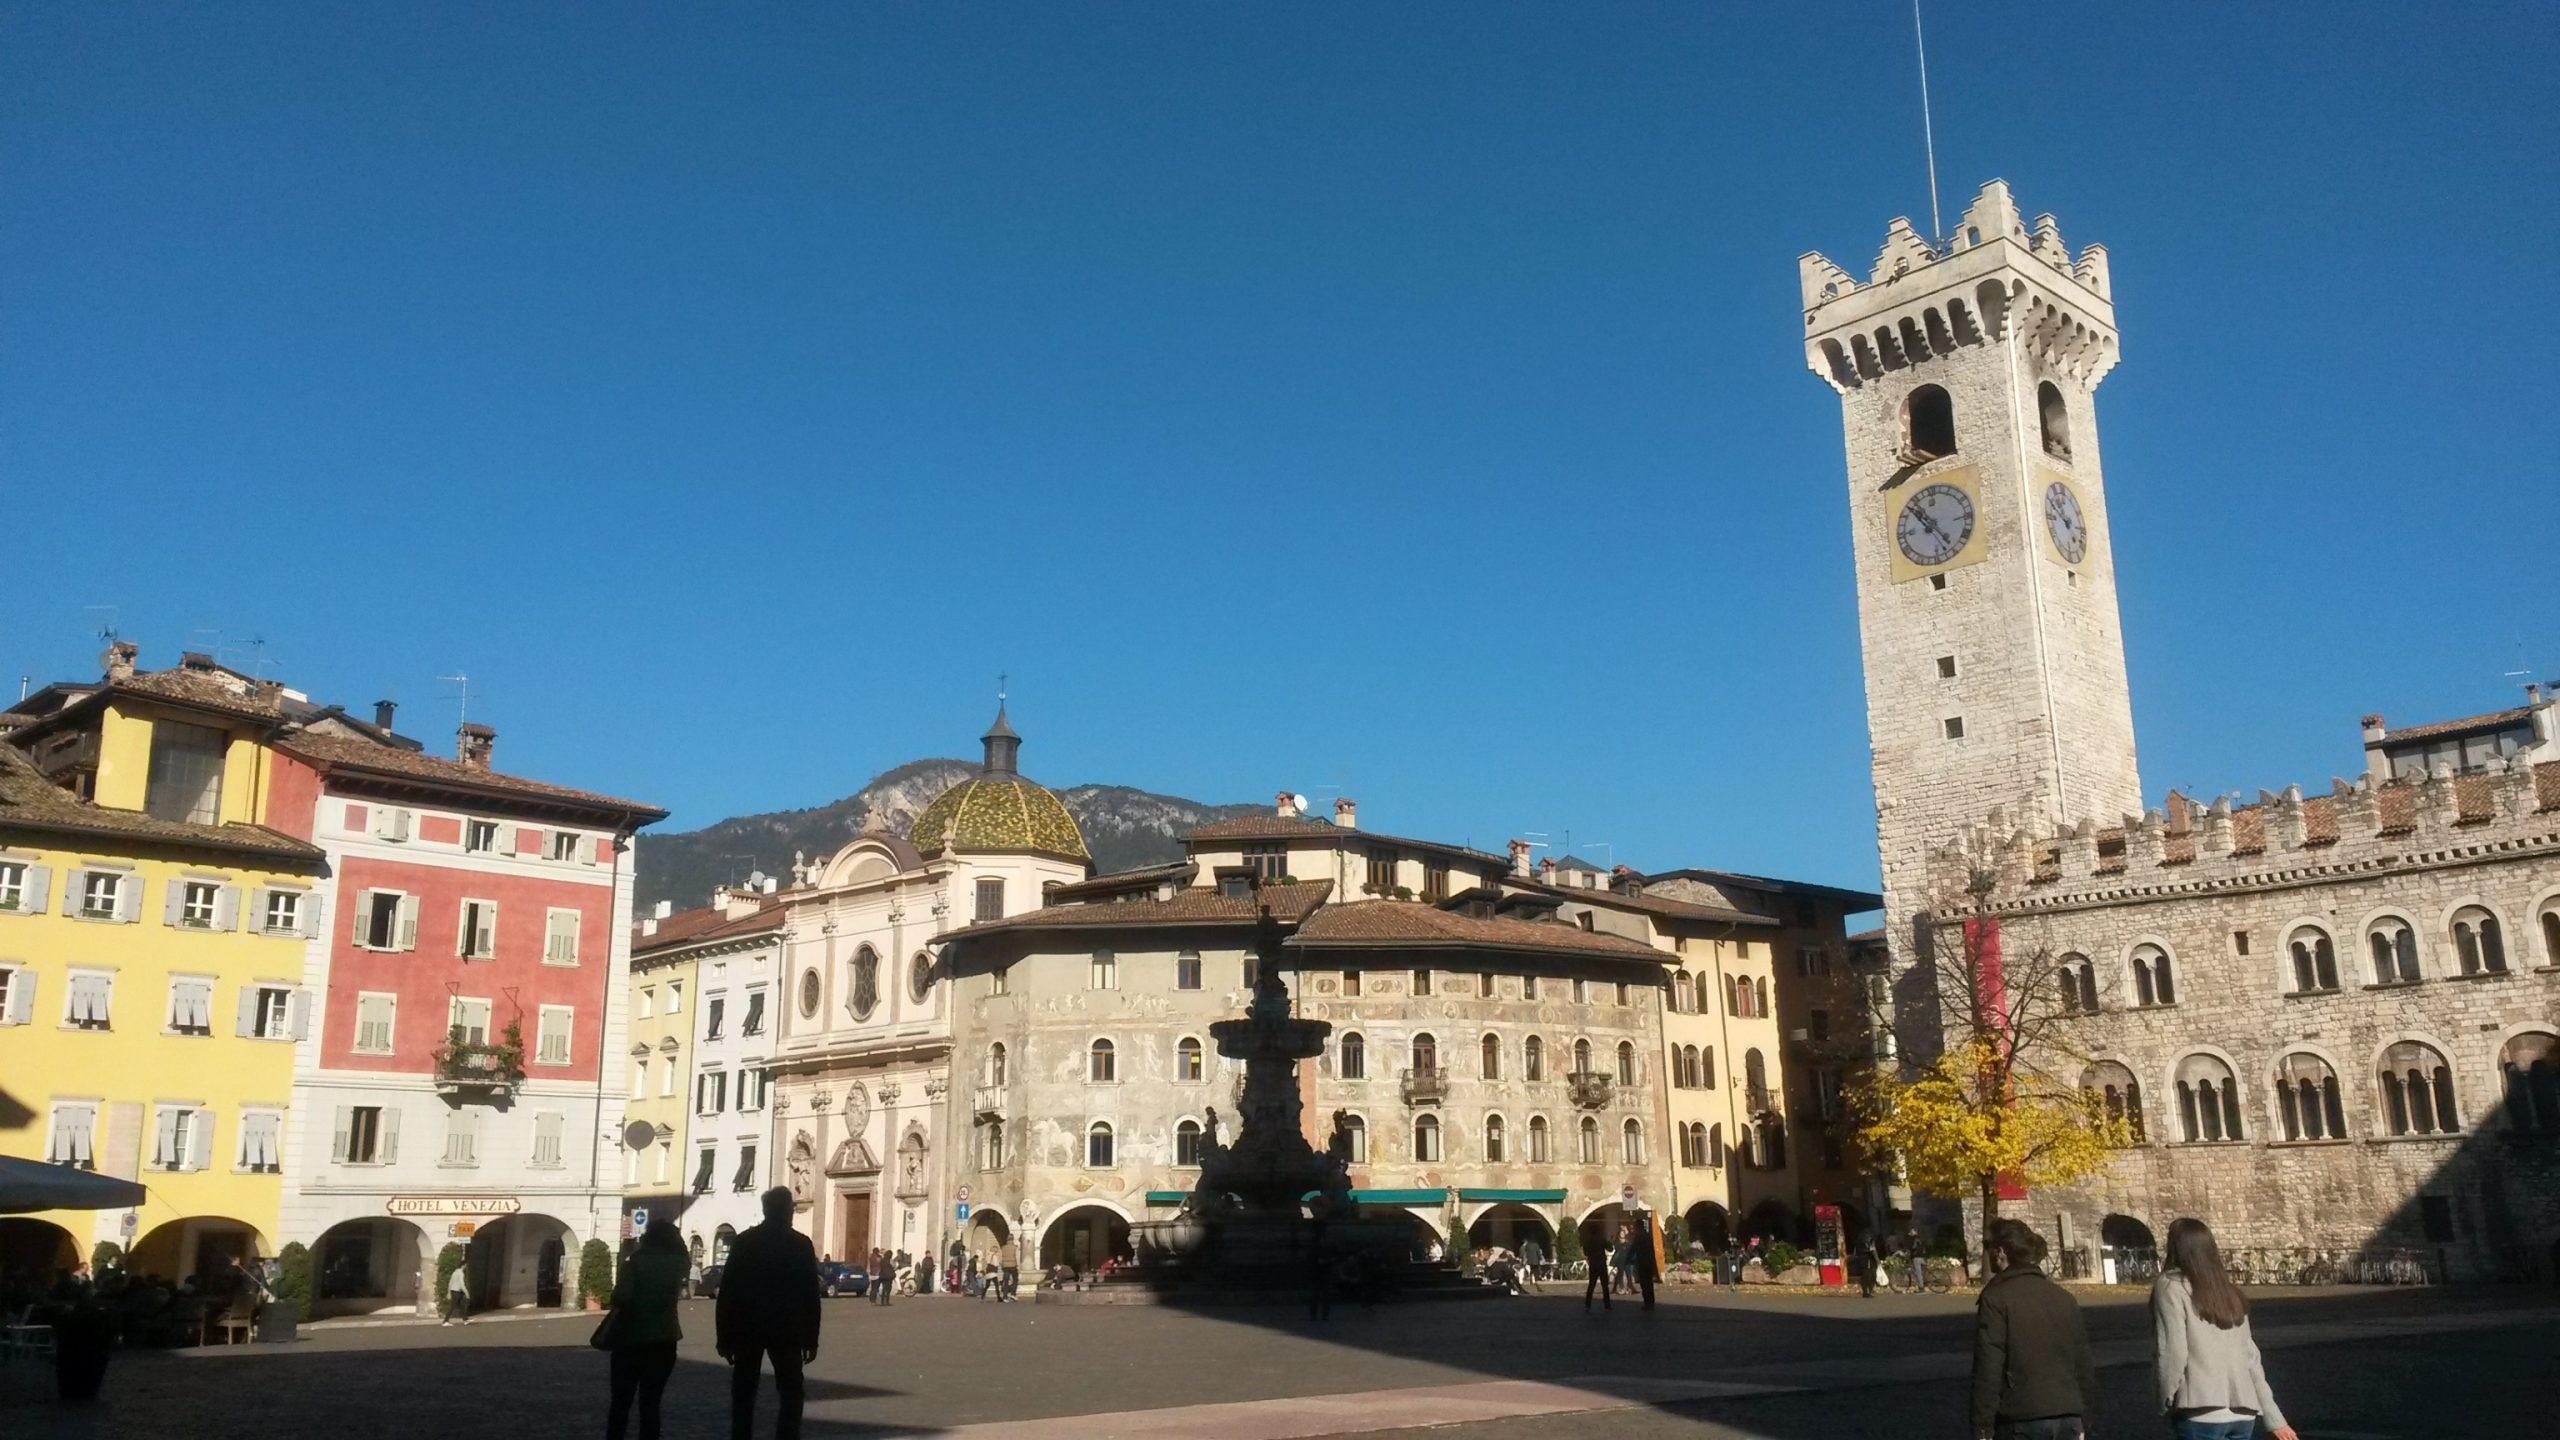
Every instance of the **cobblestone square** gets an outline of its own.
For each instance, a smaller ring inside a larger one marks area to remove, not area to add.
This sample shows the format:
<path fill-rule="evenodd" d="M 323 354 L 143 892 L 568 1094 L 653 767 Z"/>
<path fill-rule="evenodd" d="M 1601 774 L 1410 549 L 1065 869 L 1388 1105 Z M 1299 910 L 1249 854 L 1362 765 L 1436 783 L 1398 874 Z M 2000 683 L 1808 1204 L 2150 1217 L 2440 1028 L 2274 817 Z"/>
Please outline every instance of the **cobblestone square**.
<path fill-rule="evenodd" d="M 997 1307 L 924 1297 L 885 1310 L 837 1301 L 810 1382 L 807 1434 L 818 1436 L 963 1435 L 986 1437 L 1217 1436 L 1224 1440 L 1449 1430 L 1480 1437 L 1551 1435 L 1564 1422 L 1576 1436 L 1917 1437 L 1960 1434 L 1971 1317 L 1969 1297 L 1731 1296 L 1680 1292 L 1657 1307 L 1585 1314 L 1576 1298 L 1554 1293 L 1503 1303 L 1345 1308 L 1321 1325 L 1288 1308 L 1198 1313 L 1142 1308 Z M 0 1369 L 0 1399 L 12 1440 L 332 1440 L 346 1435 L 502 1440 L 602 1427 L 604 1359 L 584 1345 L 590 1320 L 487 1318 L 461 1330 L 414 1324 L 318 1326 L 296 1345 L 118 1355 L 101 1405 L 72 1412 L 51 1400 L 48 1370 L 20 1360 Z M 2560 1298 L 2540 1290 L 2305 1291 L 2261 1298 L 2258 1324 L 2271 1379 L 2304 1436 L 2377 1439 L 2547 1434 L 2547 1397 L 2514 1382 L 2560 1341 Z M 2147 1312 L 2139 1291 L 2092 1292 L 2084 1302 L 2106 1392 L 2098 1435 L 2152 1433 Z M 709 1345 L 709 1305 L 694 1301 L 666 1410 L 671 1437 L 726 1434 L 726 1372 Z"/>

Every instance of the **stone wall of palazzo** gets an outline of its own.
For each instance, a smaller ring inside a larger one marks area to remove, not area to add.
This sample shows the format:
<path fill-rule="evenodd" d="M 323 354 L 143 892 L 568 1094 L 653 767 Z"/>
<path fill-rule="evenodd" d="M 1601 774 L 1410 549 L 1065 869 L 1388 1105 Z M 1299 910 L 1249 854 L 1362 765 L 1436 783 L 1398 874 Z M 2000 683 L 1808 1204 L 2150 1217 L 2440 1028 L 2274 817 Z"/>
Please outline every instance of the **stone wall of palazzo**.
<path fill-rule="evenodd" d="M 2454 1278 L 2552 1277 L 2560 1268 L 2560 1105 L 2535 1103 L 2560 1092 L 2560 1079 L 2534 1080 L 2531 1068 L 2560 1041 L 2560 765 L 2517 766 L 2494 773 L 2374 786 L 2368 779 L 2307 800 L 2294 790 L 2250 806 L 2155 812 L 2104 833 L 2089 825 L 2059 836 L 1982 833 L 2002 854 L 2003 881 L 1992 902 L 2007 957 L 2047 952 L 2075 966 L 2085 957 L 2098 1008 L 2066 1022 L 2097 1083 L 2129 1074 L 2138 1085 L 2146 1139 L 2100 1177 L 2028 1199 L 2023 1211 L 2064 1231 L 2070 1243 L 2095 1244 L 2107 1216 L 2130 1216 L 2158 1235 L 2180 1214 L 2208 1219 L 2227 1246 L 2417 1250 Z M 2198 1114 L 2193 1140 L 2180 1090 L 2228 1073 L 2240 1136 Z M 2336 1134 L 2324 1098 L 2316 1124 L 2300 1105 L 2301 1078 L 2336 1078 Z M 2145 1003 L 2136 961 L 2156 970 L 2167 957 L 2172 998 Z M 2289 1113 L 2276 1084 L 2282 1073 L 2298 1098 Z M 2414 1065 L 2427 1093 L 2415 1099 L 2404 1078 Z M 2495 964 L 2482 918 L 2495 919 Z"/>

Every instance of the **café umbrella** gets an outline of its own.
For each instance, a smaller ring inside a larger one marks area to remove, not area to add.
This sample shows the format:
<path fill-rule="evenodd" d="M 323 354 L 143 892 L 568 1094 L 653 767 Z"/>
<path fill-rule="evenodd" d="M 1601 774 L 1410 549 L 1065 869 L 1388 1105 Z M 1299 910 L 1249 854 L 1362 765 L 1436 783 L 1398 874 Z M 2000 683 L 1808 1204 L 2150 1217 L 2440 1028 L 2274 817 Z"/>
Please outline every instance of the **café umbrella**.
<path fill-rule="evenodd" d="M 143 1185 L 81 1169 L 0 1155 L 0 1214 L 22 1214 L 54 1209 L 101 1210 L 138 1207 L 147 1198 Z"/>

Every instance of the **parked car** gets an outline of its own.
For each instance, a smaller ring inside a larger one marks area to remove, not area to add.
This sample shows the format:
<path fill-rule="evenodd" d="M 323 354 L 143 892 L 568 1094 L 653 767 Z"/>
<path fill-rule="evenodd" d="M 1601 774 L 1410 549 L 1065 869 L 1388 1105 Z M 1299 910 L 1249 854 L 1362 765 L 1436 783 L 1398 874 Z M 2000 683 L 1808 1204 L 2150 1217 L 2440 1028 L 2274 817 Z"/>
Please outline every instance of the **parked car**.
<path fill-rule="evenodd" d="M 692 1283 L 692 1294 L 697 1298 L 716 1298 L 724 1271 L 724 1265 L 716 1264 L 704 1268 L 695 1277 Z"/>
<path fill-rule="evenodd" d="M 843 1262 L 821 1261 L 819 1267 L 823 1295 L 831 1299 L 841 1295 L 862 1296 L 866 1294 L 870 1279 L 866 1271 Z"/>

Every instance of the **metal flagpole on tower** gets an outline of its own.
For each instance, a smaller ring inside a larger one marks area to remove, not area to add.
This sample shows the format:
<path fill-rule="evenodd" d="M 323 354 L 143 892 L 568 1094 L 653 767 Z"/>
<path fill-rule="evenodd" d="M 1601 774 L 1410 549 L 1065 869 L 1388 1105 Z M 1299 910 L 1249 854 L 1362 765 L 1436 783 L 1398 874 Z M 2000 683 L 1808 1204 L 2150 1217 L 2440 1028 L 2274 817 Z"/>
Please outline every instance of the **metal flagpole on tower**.
<path fill-rule="evenodd" d="M 1925 51 L 1925 38 L 1921 21 L 1920 0 L 1913 0 L 1915 43 L 1918 55 L 1924 128 L 1924 137 L 1932 220 L 1931 240 L 1934 245 L 1943 240 L 1939 201 Z"/>

